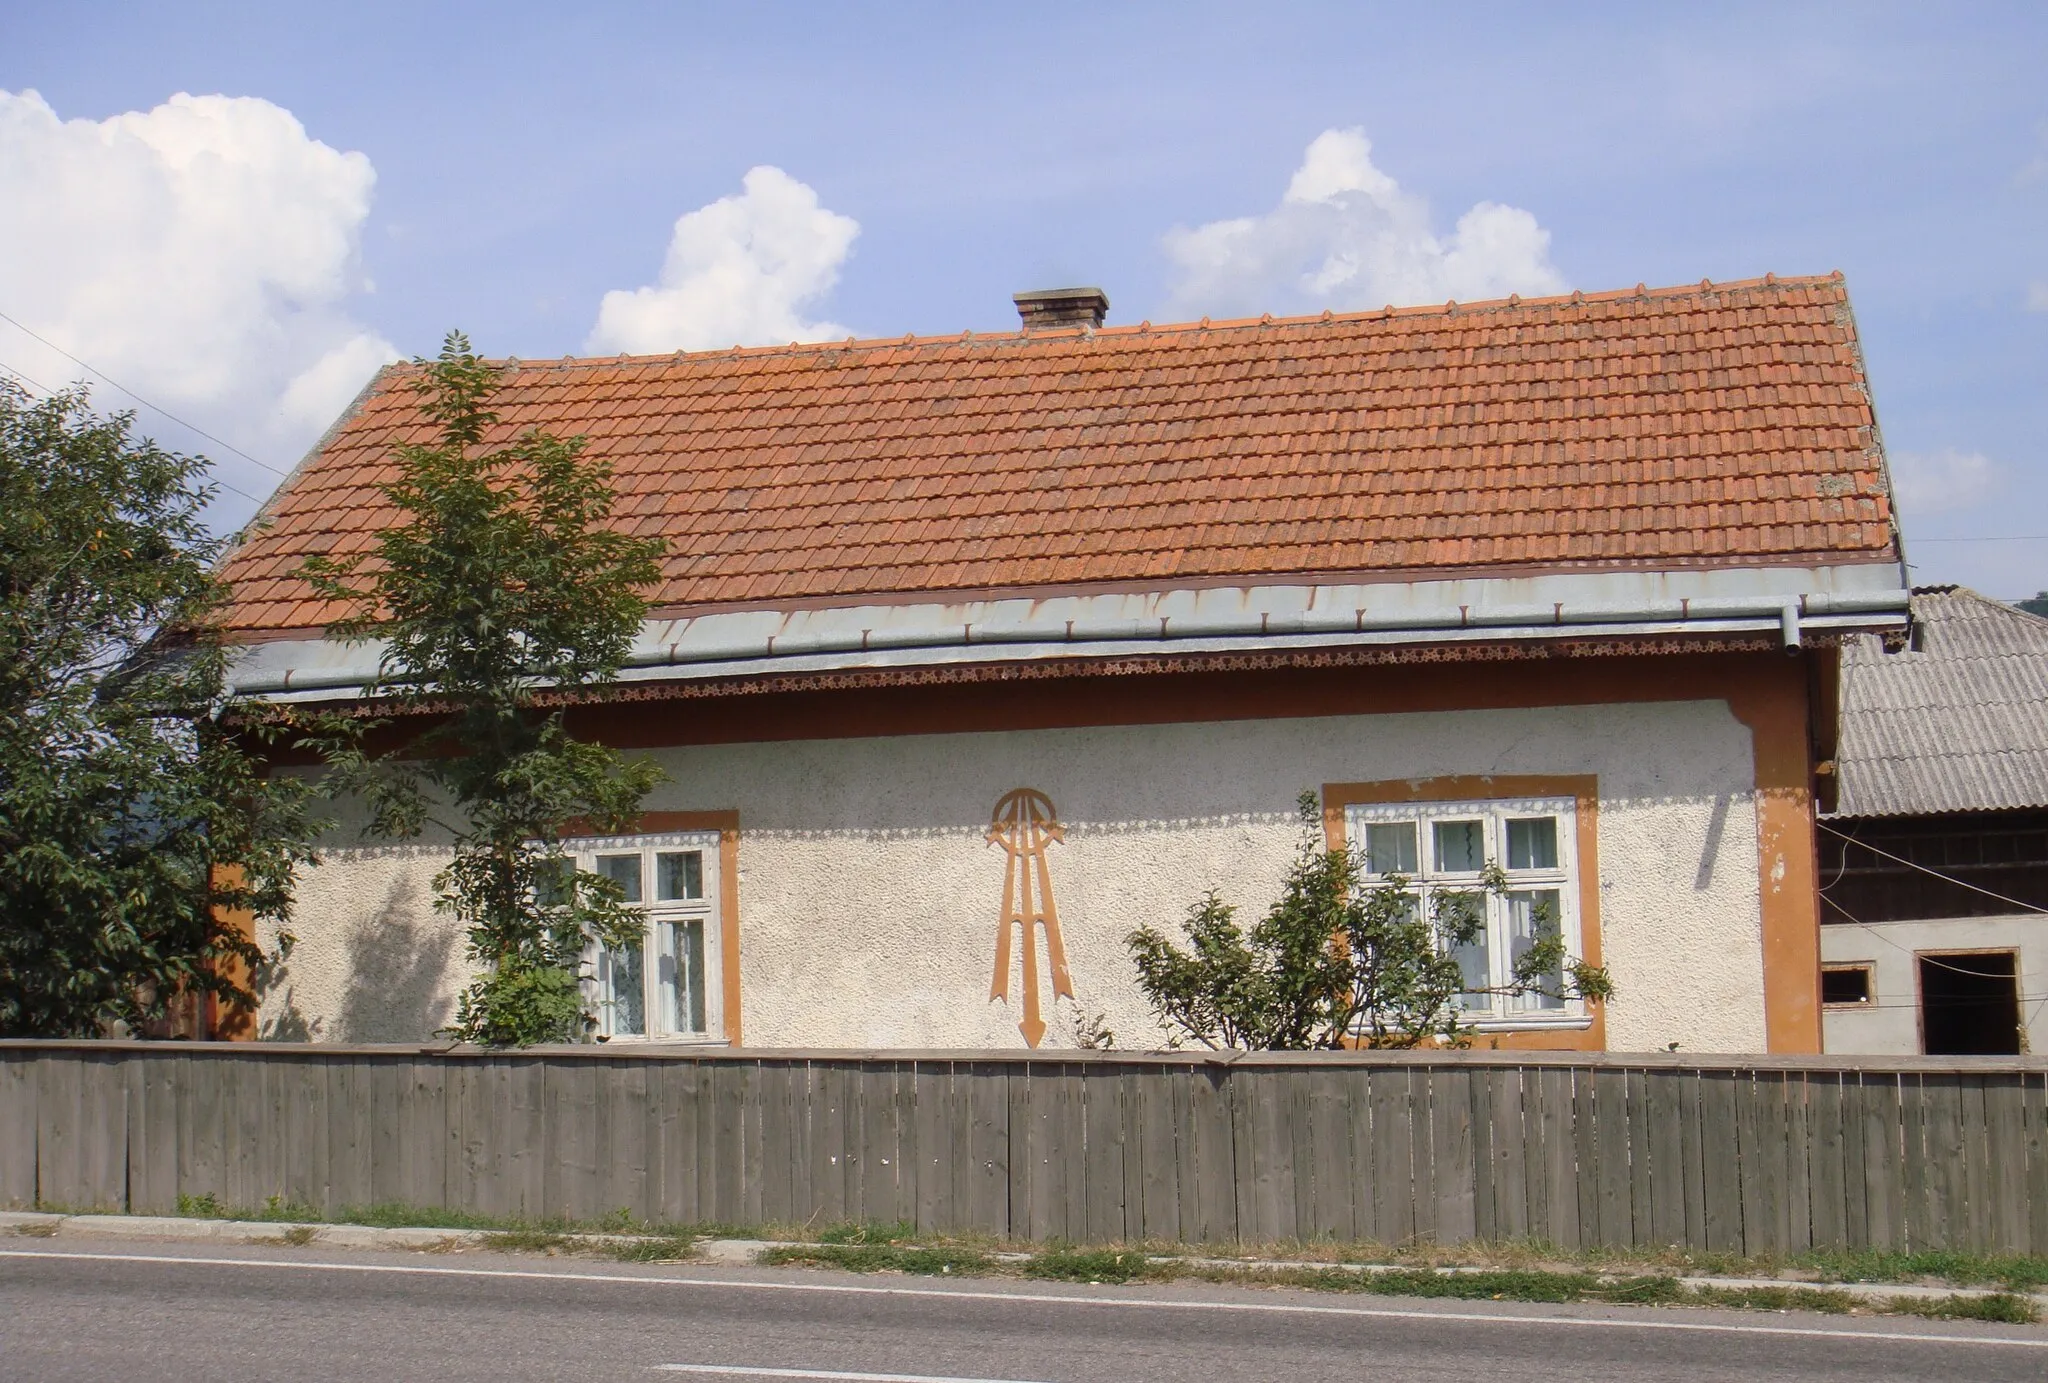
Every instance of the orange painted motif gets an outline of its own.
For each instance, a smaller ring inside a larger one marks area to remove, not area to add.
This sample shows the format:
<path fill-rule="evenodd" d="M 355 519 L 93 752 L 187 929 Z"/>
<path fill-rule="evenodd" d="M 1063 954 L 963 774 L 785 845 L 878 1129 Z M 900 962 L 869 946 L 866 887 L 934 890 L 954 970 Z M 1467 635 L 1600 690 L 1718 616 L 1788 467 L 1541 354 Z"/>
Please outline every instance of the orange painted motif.
<path fill-rule="evenodd" d="M 1072 999 L 1074 995 L 1055 908 L 1046 851 L 1050 843 L 1065 841 L 1051 801 L 1037 790 L 1022 787 L 1003 796 L 996 806 L 986 840 L 1002 846 L 1008 855 L 990 1001 L 1010 999 L 1012 932 L 1021 928 L 1023 1016 L 1018 1026 L 1029 1047 L 1038 1048 L 1046 1028 L 1042 1015 L 1035 937 L 1043 929 L 1053 995 Z"/>

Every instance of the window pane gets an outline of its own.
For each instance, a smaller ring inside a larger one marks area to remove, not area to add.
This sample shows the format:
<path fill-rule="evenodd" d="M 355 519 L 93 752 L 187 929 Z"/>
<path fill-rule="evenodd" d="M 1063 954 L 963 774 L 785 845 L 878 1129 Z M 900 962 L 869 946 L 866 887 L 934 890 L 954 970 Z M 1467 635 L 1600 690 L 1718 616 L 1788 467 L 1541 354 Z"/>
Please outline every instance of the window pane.
<path fill-rule="evenodd" d="M 570 886 L 576 869 L 573 858 L 543 859 L 536 868 L 534 891 L 536 900 L 542 907 L 562 907 L 570 902 Z"/>
<path fill-rule="evenodd" d="M 1510 965 L 1518 964 L 1540 938 L 1557 934 L 1560 927 L 1560 894 L 1555 890 L 1510 891 L 1506 896 Z M 1532 993 L 1517 996 L 1513 1007 L 1521 1011 L 1553 1011 L 1563 1008 L 1563 1001 L 1553 994 Z M 1561 990 L 1563 983 L 1562 961 L 1543 975 L 1540 982 L 1553 991 Z"/>
<path fill-rule="evenodd" d="M 1441 821 L 1433 823 L 1433 845 L 1434 869 L 1441 872 L 1476 873 L 1485 866 L 1483 822 L 1476 820 L 1462 821 Z"/>
<path fill-rule="evenodd" d="M 664 852 L 657 855 L 657 899 L 661 901 L 702 899 L 703 893 L 701 851 Z"/>
<path fill-rule="evenodd" d="M 1871 1002 L 1871 972 L 1868 967 L 1859 966 L 1822 970 L 1822 999 L 1824 1004 L 1866 1004 Z"/>
<path fill-rule="evenodd" d="M 610 1031 L 613 1036 L 646 1036 L 644 992 L 644 950 L 638 946 L 609 951 L 610 992 L 609 997 Z"/>
<path fill-rule="evenodd" d="M 1396 873 L 1413 878 L 1418 870 L 1417 831 L 1414 822 L 1368 824 L 1365 830 L 1365 841 L 1367 869 L 1373 875 Z"/>
<path fill-rule="evenodd" d="M 1440 946 L 1457 961 L 1464 982 L 1469 988 L 1458 997 L 1459 1006 L 1468 1010 L 1490 1010 L 1493 1006 L 1493 995 L 1482 992 L 1491 985 L 1489 940 L 1487 933 L 1484 895 L 1475 892 L 1445 891 L 1434 894 L 1430 902 Z"/>
<path fill-rule="evenodd" d="M 694 1034 L 706 1032 L 704 923 L 698 918 L 673 924 L 671 943 L 675 952 L 676 978 L 672 989 L 674 1006 L 670 1021 L 677 1032 Z"/>
<path fill-rule="evenodd" d="M 1557 839 L 1557 821 L 1553 816 L 1527 819 L 1509 819 L 1506 824 L 1508 868 L 1512 870 L 1539 869 L 1556 869 L 1558 864 Z"/>
<path fill-rule="evenodd" d="M 642 902 L 642 857 L 637 853 L 632 854 L 604 855 L 597 858 L 597 873 L 619 884 L 621 888 L 623 900 L 628 903 Z"/>

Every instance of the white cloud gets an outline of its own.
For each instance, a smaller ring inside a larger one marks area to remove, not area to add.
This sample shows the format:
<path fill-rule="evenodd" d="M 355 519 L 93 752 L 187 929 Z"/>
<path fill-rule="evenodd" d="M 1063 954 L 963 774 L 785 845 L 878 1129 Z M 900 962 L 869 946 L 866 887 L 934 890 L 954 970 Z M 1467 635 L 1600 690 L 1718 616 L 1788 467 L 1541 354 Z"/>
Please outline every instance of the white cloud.
<path fill-rule="evenodd" d="M 855 219 L 822 208 L 815 190 L 776 167 L 762 165 L 745 174 L 742 193 L 722 198 L 677 219 L 658 284 L 606 293 L 585 348 L 594 353 L 651 353 L 845 337 L 848 328 L 826 321 L 807 320 L 804 312 L 834 286 L 860 228 Z"/>
<path fill-rule="evenodd" d="M 1371 144 L 1360 129 L 1332 130 L 1313 140 L 1277 208 L 1260 215 L 1177 228 L 1164 237 L 1167 254 L 1179 271 L 1171 302 L 1177 314 L 1221 316 L 1463 300 L 1562 292 L 1566 283 L 1549 259 L 1550 236 L 1528 211 L 1484 201 L 1465 212 L 1448 238 L 1434 233 L 1426 199 L 1407 191 L 1371 161 Z"/>
<path fill-rule="evenodd" d="M 1895 495 L 1903 517 L 1909 521 L 1924 515 L 1970 508 L 1989 497 L 2002 479 L 2000 468 L 1984 454 L 1947 448 L 1931 453 L 1893 453 L 1887 458 Z"/>
<path fill-rule="evenodd" d="M 2027 304 L 2030 311 L 2048 312 L 2048 281 L 2036 281 L 2029 284 Z"/>
<path fill-rule="evenodd" d="M 151 400 L 276 465 L 289 465 L 395 349 L 347 316 L 346 299 L 367 288 L 357 268 L 357 251 L 376 176 L 368 158 L 314 141 L 290 112 L 261 99 L 178 94 L 150 111 L 130 111 L 101 121 L 62 119 L 36 92 L 0 93 L 0 310 Z M 77 366 L 0 323 L 0 357 L 50 387 L 85 375 Z M 248 489 L 257 488 L 243 463 L 223 454 L 215 460 Z M 101 407 L 128 406 L 128 398 L 94 380 Z M 164 433 L 160 420 L 143 411 L 143 429 Z"/>

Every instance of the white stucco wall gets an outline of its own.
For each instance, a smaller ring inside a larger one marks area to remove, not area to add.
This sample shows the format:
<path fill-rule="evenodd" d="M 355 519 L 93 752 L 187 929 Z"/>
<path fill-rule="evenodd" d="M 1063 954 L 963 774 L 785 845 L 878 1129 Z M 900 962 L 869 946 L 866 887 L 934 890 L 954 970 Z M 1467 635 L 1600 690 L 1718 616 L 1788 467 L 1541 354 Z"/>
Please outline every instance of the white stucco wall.
<path fill-rule="evenodd" d="M 1862 924 L 1828 924 L 1821 929 L 1823 964 L 1869 964 L 1872 969 L 1872 1002 L 1867 1006 L 1825 1006 L 1822 1013 L 1825 1050 L 1832 1054 L 1895 1055 L 1921 1052 L 1920 991 L 1916 954 L 1925 952 L 2011 950 L 2018 952 L 2020 1014 L 2027 1031 L 2029 1052 L 2048 1051 L 2048 917 L 2037 914 Z"/>
<path fill-rule="evenodd" d="M 655 753 L 671 779 L 648 799 L 647 810 L 738 810 L 744 1038 L 748 1045 L 848 1047 L 1019 1047 L 1016 1007 L 988 1001 L 1005 856 L 983 838 L 997 798 L 1026 785 L 1050 796 L 1067 840 L 1050 848 L 1052 880 L 1080 1009 L 1101 1017 L 1125 1048 L 1162 1040 L 1138 992 L 1122 938 L 1147 921 L 1171 928 L 1204 890 L 1215 886 L 1248 917 L 1269 904 L 1297 840 L 1296 794 L 1323 784 L 1456 775 L 1592 773 L 1598 775 L 1601 921 L 1606 961 L 1619 991 L 1606 1016 L 1612 1049 L 1762 1050 L 1765 1043 L 1751 737 L 1723 701 L 1290 719 L 704 746 Z M 337 850 L 306 879 L 293 929 L 300 940 L 265 1001 L 265 1032 L 351 1040 L 419 1037 L 447 1018 L 461 975 L 460 934 L 429 907 L 433 851 Z M 1048 1013 L 1047 1046 L 1073 1042 L 1073 1010 Z"/>

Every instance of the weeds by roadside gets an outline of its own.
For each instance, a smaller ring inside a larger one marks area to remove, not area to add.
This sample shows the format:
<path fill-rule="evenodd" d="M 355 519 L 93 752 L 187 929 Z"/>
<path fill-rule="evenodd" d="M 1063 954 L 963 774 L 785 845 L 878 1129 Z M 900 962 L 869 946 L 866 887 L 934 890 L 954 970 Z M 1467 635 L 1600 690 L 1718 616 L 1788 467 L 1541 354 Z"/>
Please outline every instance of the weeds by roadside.
<path fill-rule="evenodd" d="M 1103 1247 L 1018 1244 L 991 1236 L 919 1234 L 909 1221 L 766 1226 L 680 1225 L 646 1222 L 623 1208 L 593 1220 L 526 1219 L 390 1204 L 322 1211 L 274 1197 L 259 1210 L 230 1209 L 210 1194 L 178 1197 L 179 1215 L 288 1224 L 283 1242 L 311 1243 L 318 1230 L 309 1222 L 482 1232 L 482 1247 L 503 1251 L 594 1254 L 643 1263 L 692 1259 L 702 1238 L 771 1240 L 759 1262 L 917 1275 L 991 1275 L 1094 1284 L 1190 1280 L 1375 1295 L 1537 1302 L 1701 1306 L 1770 1311 L 1877 1312 L 2014 1324 L 2038 1321 L 2038 1306 L 2028 1293 L 2048 1286 L 2048 1257 L 1925 1251 L 1820 1251 L 1754 1258 L 1686 1250 L 1576 1250 L 1530 1241 L 1452 1246 L 1311 1242 L 1228 1248 L 1155 1243 Z M 1847 1283 L 2002 1289 L 1983 1296 L 1876 1296 L 1844 1290 Z M 1690 1285 L 1682 1277 L 1783 1278 L 1782 1284 Z M 58 1221 L 19 1224 L 17 1234 L 51 1236 Z M 1224 1264 L 1197 1254 L 1251 1252 L 1249 1259 Z"/>
<path fill-rule="evenodd" d="M 759 1261 L 766 1265 L 833 1267 L 856 1272 L 892 1271 L 915 1275 L 984 1275 L 996 1270 L 996 1262 L 989 1255 L 973 1249 L 917 1247 L 883 1243 L 821 1243 L 812 1245 L 781 1245 L 770 1247 L 761 1254 Z"/>

